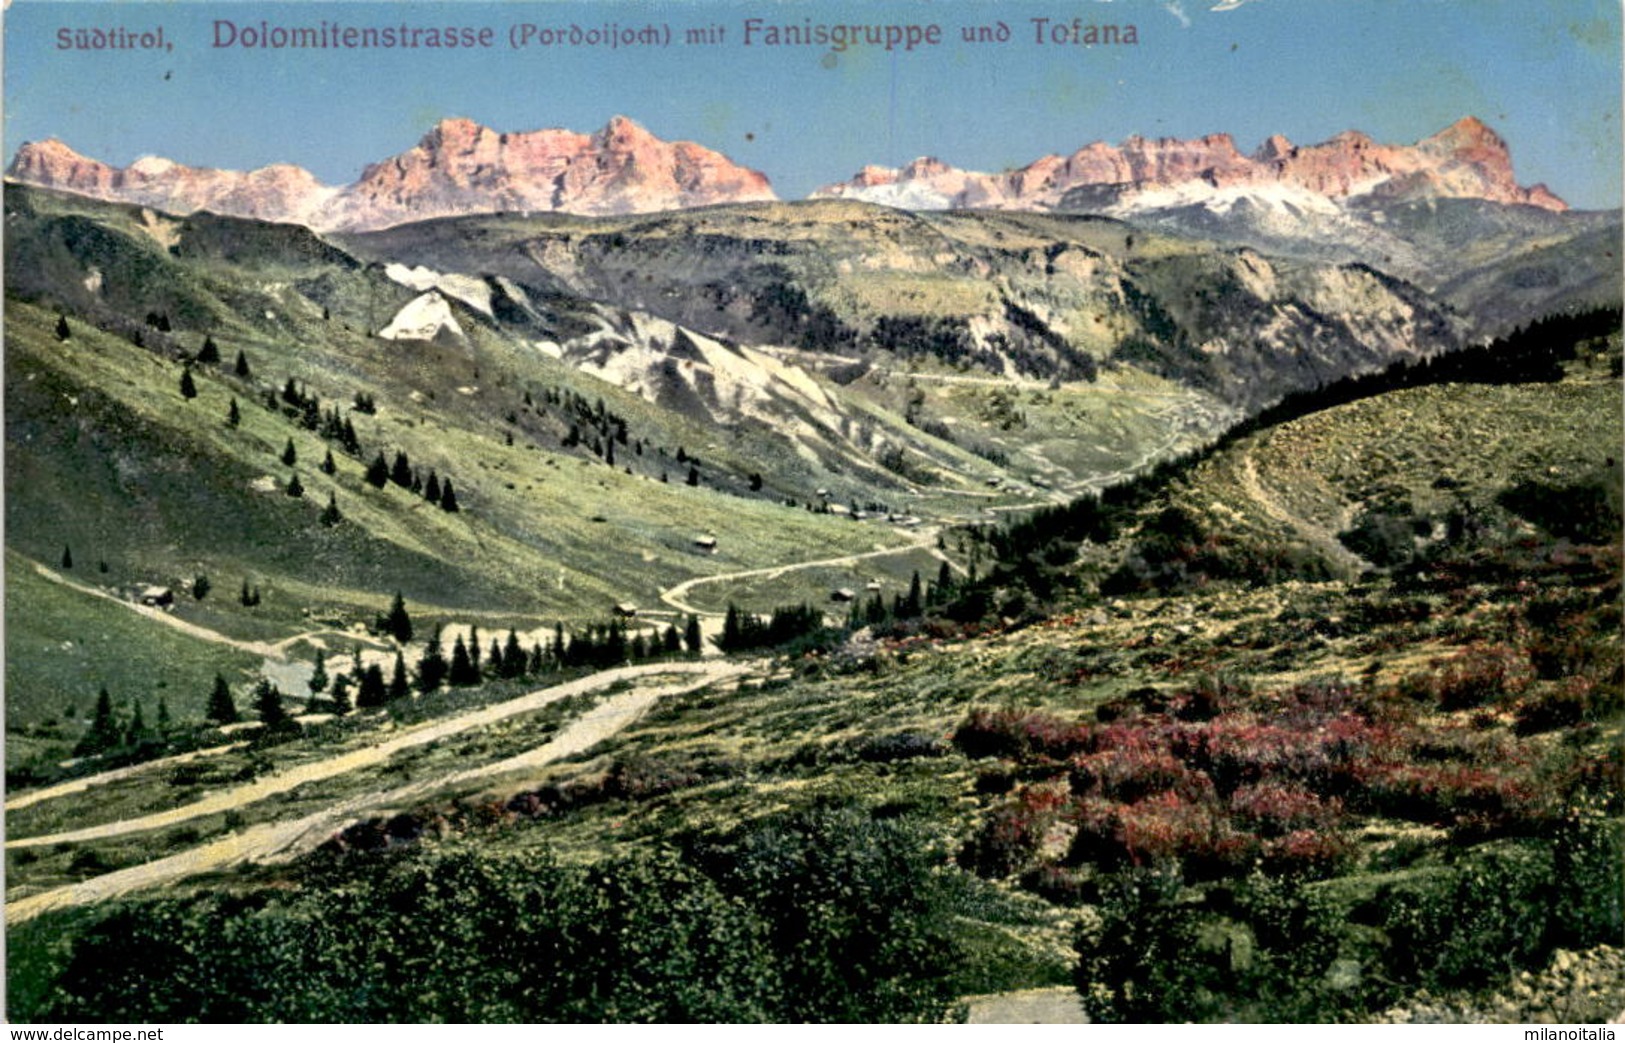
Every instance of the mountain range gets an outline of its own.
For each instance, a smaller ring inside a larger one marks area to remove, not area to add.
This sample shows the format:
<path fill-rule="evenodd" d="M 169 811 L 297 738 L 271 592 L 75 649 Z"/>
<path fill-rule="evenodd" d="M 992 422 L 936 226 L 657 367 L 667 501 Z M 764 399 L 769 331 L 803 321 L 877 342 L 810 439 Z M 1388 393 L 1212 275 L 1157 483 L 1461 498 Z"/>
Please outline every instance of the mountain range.
<path fill-rule="evenodd" d="M 204 209 L 231 216 L 302 223 L 320 230 L 371 230 L 428 218 L 495 212 L 565 212 L 580 215 L 617 215 L 776 199 L 767 177 L 694 142 L 662 140 L 632 120 L 619 115 L 594 134 L 554 129 L 512 133 L 495 131 L 466 119 L 447 119 L 433 127 L 413 149 L 368 165 L 356 181 L 343 187 L 326 185 L 301 167 L 278 164 L 247 172 L 191 167 L 158 157 L 144 157 L 121 169 L 81 155 L 57 139 L 22 144 L 6 173 L 14 181 L 184 214 Z M 1411 146 L 1381 144 L 1356 130 L 1301 147 L 1276 134 L 1250 155 L 1240 153 L 1230 135 L 1216 134 L 1188 140 L 1131 138 L 1116 147 L 1097 141 L 1066 156 L 1048 155 L 1016 170 L 993 174 L 958 169 L 933 158 L 920 158 L 900 169 L 867 166 L 850 180 L 819 188 L 812 197 L 853 199 L 915 210 L 988 209 L 1100 212 L 1116 216 L 1196 205 L 1224 211 L 1250 199 L 1320 217 L 1334 217 L 1351 203 L 1390 204 L 1420 200 L 1471 199 L 1562 213 L 1568 206 L 1543 185 L 1519 186 L 1504 139 L 1471 116 Z"/>

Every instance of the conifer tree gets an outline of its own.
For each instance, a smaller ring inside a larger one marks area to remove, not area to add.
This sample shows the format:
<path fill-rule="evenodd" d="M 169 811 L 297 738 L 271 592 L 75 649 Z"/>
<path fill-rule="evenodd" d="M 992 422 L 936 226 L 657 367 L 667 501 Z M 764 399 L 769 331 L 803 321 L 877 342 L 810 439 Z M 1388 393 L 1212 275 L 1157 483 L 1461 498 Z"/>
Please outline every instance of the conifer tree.
<path fill-rule="evenodd" d="M 357 708 L 374 708 L 382 705 L 387 701 L 388 693 L 380 665 L 374 663 L 360 671 L 360 678 L 356 702 Z"/>
<path fill-rule="evenodd" d="M 632 661 L 640 661 L 648 657 L 648 650 L 645 637 L 641 631 L 633 637 L 629 646 L 628 655 Z"/>
<path fill-rule="evenodd" d="M 75 756 L 92 756 L 109 751 L 119 745 L 121 736 L 113 713 L 111 697 L 104 685 L 99 693 L 91 725 L 73 751 Z"/>
<path fill-rule="evenodd" d="M 328 504 L 321 514 L 319 519 L 324 526 L 333 527 L 341 521 L 343 517 L 337 506 L 335 493 L 330 492 Z"/>
<path fill-rule="evenodd" d="M 545 667 L 546 657 L 542 642 L 538 641 L 533 645 L 529 655 L 526 670 L 529 675 L 534 676 L 540 675 Z"/>
<path fill-rule="evenodd" d="M 693 487 L 699 485 L 699 473 L 697 467 L 691 465 L 689 469 L 686 481 L 689 486 Z"/>
<path fill-rule="evenodd" d="M 271 733 L 283 730 L 291 724 L 291 720 L 282 704 L 282 694 L 275 684 L 263 678 L 256 685 L 254 691 L 254 702 L 256 715 L 263 725 L 266 733 Z"/>
<path fill-rule="evenodd" d="M 494 637 L 486 665 L 486 675 L 494 680 L 506 676 L 502 648 Z"/>
<path fill-rule="evenodd" d="M 460 509 L 451 479 L 449 477 L 442 483 L 441 496 L 439 502 L 441 509 L 448 513 L 457 513 Z"/>
<path fill-rule="evenodd" d="M 526 672 L 527 664 L 527 658 L 517 637 L 516 631 L 511 629 L 502 652 L 502 676 L 508 678 L 516 678 L 522 676 Z"/>
<path fill-rule="evenodd" d="M 410 695 L 410 687 L 403 655 L 401 651 L 397 649 L 392 676 L 387 692 L 388 700 L 393 701 L 406 698 Z"/>
<path fill-rule="evenodd" d="M 727 607 L 723 629 L 719 646 L 725 651 L 733 651 L 740 647 L 741 630 L 740 613 L 736 606 L 730 602 Z"/>
<path fill-rule="evenodd" d="M 404 488 L 410 488 L 412 480 L 412 471 L 406 452 L 398 450 L 390 470 L 390 480 L 395 484 Z"/>
<path fill-rule="evenodd" d="M 336 464 L 330 449 L 326 449 L 324 459 L 319 468 L 326 474 L 332 477 L 336 472 Z"/>
<path fill-rule="evenodd" d="M 342 716 L 350 713 L 353 707 L 349 694 L 350 679 L 347 675 L 342 673 L 334 677 L 331 688 L 331 701 L 333 713 Z"/>
<path fill-rule="evenodd" d="M 684 641 L 688 654 L 692 657 L 697 657 L 701 655 L 703 638 L 699 621 L 696 614 L 690 613 L 685 630 Z"/>
<path fill-rule="evenodd" d="M 304 494 L 304 488 L 298 477 L 297 472 L 291 475 L 286 488 L 286 493 L 289 497 L 296 498 L 302 498 Z"/>
<path fill-rule="evenodd" d="M 395 638 L 397 642 L 404 645 L 411 641 L 413 634 L 413 627 L 401 593 L 397 590 L 385 621 L 384 630 Z"/>
<path fill-rule="evenodd" d="M 64 570 L 73 568 L 73 560 L 70 546 L 65 544 L 61 559 L 61 566 Z"/>
<path fill-rule="evenodd" d="M 210 335 L 206 334 L 204 341 L 196 357 L 197 362 L 203 364 L 219 364 L 220 358 L 218 347 Z"/>
<path fill-rule="evenodd" d="M 470 686 L 479 684 L 479 676 L 477 668 L 472 661 L 462 637 L 459 635 L 455 640 L 448 678 L 450 684 L 454 686 Z"/>
<path fill-rule="evenodd" d="M 190 400 L 197 397 L 198 392 L 189 367 L 183 369 L 182 376 L 180 382 L 180 392 L 185 400 Z"/>
<path fill-rule="evenodd" d="M 437 690 L 447 677 L 448 666 L 442 650 L 441 627 L 437 624 L 434 629 L 423 654 L 418 663 L 418 685 L 421 692 L 428 694 Z"/>
<path fill-rule="evenodd" d="M 151 736 L 145 722 L 142 707 L 140 701 L 135 701 L 130 721 L 124 735 L 124 745 L 132 747 L 138 746 Z"/>
<path fill-rule="evenodd" d="M 164 697 L 160 696 L 158 700 L 156 718 L 156 727 L 160 736 L 166 735 L 173 728 L 173 720 Z"/>
<path fill-rule="evenodd" d="M 389 467 L 382 452 L 380 450 L 366 469 L 365 480 L 376 488 L 383 489 L 389 481 Z"/>
<path fill-rule="evenodd" d="M 307 682 L 311 695 L 308 710 L 314 712 L 320 695 L 327 687 L 329 683 L 329 678 L 325 668 L 325 651 L 318 648 L 312 672 Z"/>
<path fill-rule="evenodd" d="M 235 428 L 240 425 L 241 415 L 238 403 L 236 399 L 232 398 L 229 403 L 226 422 L 230 427 Z"/>
<path fill-rule="evenodd" d="M 236 356 L 234 367 L 234 372 L 237 377 L 246 379 L 251 376 L 250 366 L 243 351 L 239 350 Z"/>
<path fill-rule="evenodd" d="M 426 501 L 433 504 L 438 504 L 441 498 L 441 488 L 439 480 L 435 472 L 431 469 L 423 491 L 423 495 Z"/>
<path fill-rule="evenodd" d="M 553 641 L 551 647 L 551 655 L 556 665 L 562 666 L 565 660 L 566 642 L 562 622 L 556 620 Z"/>
<path fill-rule="evenodd" d="M 70 327 L 64 314 L 59 314 L 55 329 L 55 335 L 59 341 L 66 341 L 70 339 L 71 335 Z"/>
<path fill-rule="evenodd" d="M 297 461 L 297 453 L 293 442 L 290 436 L 281 455 L 282 464 L 292 467 Z"/>
<path fill-rule="evenodd" d="M 222 725 L 238 722 L 239 716 L 226 681 L 221 675 L 217 674 L 215 679 L 213 688 L 206 707 L 205 717 Z"/>
<path fill-rule="evenodd" d="M 662 636 L 662 646 L 661 651 L 666 655 L 670 656 L 678 654 L 681 650 L 683 640 L 673 624 L 668 624 Z"/>

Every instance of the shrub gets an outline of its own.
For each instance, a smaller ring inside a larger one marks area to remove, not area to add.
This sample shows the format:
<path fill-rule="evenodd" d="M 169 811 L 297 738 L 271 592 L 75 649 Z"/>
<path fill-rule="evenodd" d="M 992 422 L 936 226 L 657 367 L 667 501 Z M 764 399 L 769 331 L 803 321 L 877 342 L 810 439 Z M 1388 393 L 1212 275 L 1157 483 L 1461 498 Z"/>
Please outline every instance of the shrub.
<path fill-rule="evenodd" d="M 973 759 L 990 756 L 1010 758 L 1040 755 L 1061 759 L 1087 748 L 1090 733 L 1086 726 L 1066 722 L 1050 715 L 1037 712 L 996 711 L 978 708 L 973 711 L 954 733 L 952 742 L 962 753 Z"/>
<path fill-rule="evenodd" d="M 1269 781 L 1242 787 L 1232 794 L 1229 801 L 1230 810 L 1239 825 L 1264 837 L 1277 838 L 1303 831 L 1328 829 L 1342 818 L 1342 802 L 1335 798 L 1325 800 L 1306 788 L 1288 783 Z"/>

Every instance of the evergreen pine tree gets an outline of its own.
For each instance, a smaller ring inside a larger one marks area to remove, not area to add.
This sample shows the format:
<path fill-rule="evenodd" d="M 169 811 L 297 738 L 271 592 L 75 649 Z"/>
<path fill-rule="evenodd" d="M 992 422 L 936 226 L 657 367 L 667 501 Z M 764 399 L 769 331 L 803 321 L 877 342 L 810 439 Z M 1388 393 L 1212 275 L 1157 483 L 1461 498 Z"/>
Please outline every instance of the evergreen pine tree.
<path fill-rule="evenodd" d="M 923 596 L 921 576 L 916 568 L 912 574 L 909 591 L 899 614 L 902 618 L 915 618 L 921 614 L 923 607 Z"/>
<path fill-rule="evenodd" d="M 243 351 L 239 350 L 236 356 L 234 367 L 234 372 L 237 377 L 246 379 L 251 376 L 250 366 Z"/>
<path fill-rule="evenodd" d="M 326 474 L 332 477 L 336 472 L 336 465 L 330 449 L 327 448 L 324 459 L 319 468 Z"/>
<path fill-rule="evenodd" d="M 333 713 L 342 716 L 350 713 L 353 707 L 349 694 L 350 679 L 347 674 L 340 674 L 334 677 L 331 688 L 331 703 Z"/>
<path fill-rule="evenodd" d="M 435 472 L 431 470 L 424 489 L 423 495 L 426 501 L 433 504 L 438 504 L 441 498 L 441 488 L 439 480 Z"/>
<path fill-rule="evenodd" d="M 703 636 L 697 614 L 690 613 L 686 626 L 684 637 L 684 641 L 688 654 L 692 657 L 701 656 Z"/>
<path fill-rule="evenodd" d="M 412 480 L 412 471 L 407 454 L 403 451 L 397 451 L 390 472 L 390 480 L 395 484 L 404 488 L 410 488 Z"/>
<path fill-rule="evenodd" d="M 289 497 L 296 498 L 302 498 L 304 494 L 304 488 L 298 477 L 297 472 L 291 475 L 286 488 L 286 493 Z"/>
<path fill-rule="evenodd" d="M 448 668 L 442 649 L 440 625 L 436 625 L 418 665 L 418 685 L 421 692 L 428 694 L 436 691 L 446 679 Z"/>
<path fill-rule="evenodd" d="M 254 702 L 256 714 L 263 725 L 266 733 L 272 733 L 286 729 L 292 722 L 283 705 L 282 694 L 275 684 L 263 678 L 256 685 L 254 691 Z"/>
<path fill-rule="evenodd" d="M 674 656 L 681 651 L 682 639 L 674 625 L 668 624 L 662 636 L 661 649 L 662 653 L 669 656 Z"/>
<path fill-rule="evenodd" d="M 450 513 L 456 513 L 460 509 L 451 479 L 448 477 L 442 484 L 441 495 L 439 503 L 443 511 Z"/>
<path fill-rule="evenodd" d="M 240 425 L 241 415 L 238 403 L 236 399 L 232 398 L 229 403 L 226 422 L 230 427 L 235 428 Z"/>
<path fill-rule="evenodd" d="M 292 467 L 297 461 L 297 453 L 293 442 L 290 436 L 281 455 L 282 464 Z"/>
<path fill-rule="evenodd" d="M 486 665 L 486 676 L 493 679 L 501 678 L 506 676 L 502 647 L 494 637 Z"/>
<path fill-rule="evenodd" d="M 470 625 L 468 653 L 474 670 L 477 676 L 480 670 L 482 652 L 481 652 L 479 635 L 477 625 Z"/>
<path fill-rule="evenodd" d="M 203 364 L 219 364 L 220 358 L 218 347 L 210 335 L 206 334 L 205 339 L 196 356 L 196 362 Z"/>
<path fill-rule="evenodd" d="M 366 469 L 365 480 L 376 488 L 383 489 L 389 481 L 389 468 L 382 452 L 380 450 Z"/>
<path fill-rule="evenodd" d="M 387 692 L 388 700 L 393 701 L 405 698 L 410 695 L 410 688 L 403 653 L 398 649 L 396 655 L 391 679 Z"/>
<path fill-rule="evenodd" d="M 524 675 L 527 667 L 527 658 L 514 630 L 511 629 L 502 653 L 503 676 L 507 678 L 516 678 Z"/>
<path fill-rule="evenodd" d="M 411 641 L 413 634 L 413 627 L 401 593 L 397 590 L 385 621 L 384 630 L 395 638 L 398 643 L 405 645 Z"/>
<path fill-rule="evenodd" d="M 190 400 L 197 397 L 198 392 L 189 367 L 183 369 L 183 373 L 180 381 L 180 392 L 185 399 Z"/>
<path fill-rule="evenodd" d="M 132 747 L 138 746 L 150 737 L 145 721 L 141 703 L 137 700 L 134 704 L 132 715 L 124 736 L 124 745 Z"/>
<path fill-rule="evenodd" d="M 310 708 L 313 712 L 321 693 L 326 689 L 329 683 L 329 678 L 325 668 L 325 651 L 318 648 L 311 676 L 306 683 L 311 693 Z"/>
<path fill-rule="evenodd" d="M 479 683 L 478 671 L 471 660 L 463 638 L 459 635 L 455 640 L 448 678 L 449 683 L 454 686 L 471 686 Z"/>
<path fill-rule="evenodd" d="M 640 630 L 633 638 L 629 646 L 628 654 L 630 659 L 635 662 L 648 658 L 648 649 L 644 635 Z"/>
<path fill-rule="evenodd" d="M 195 600 L 203 600 L 212 588 L 212 584 L 207 575 L 199 573 L 191 583 L 190 591 Z"/>
<path fill-rule="evenodd" d="M 532 676 L 538 676 L 543 672 L 546 662 L 546 656 L 542 642 L 538 640 L 532 647 L 526 666 L 526 673 Z"/>
<path fill-rule="evenodd" d="M 55 335 L 59 341 L 66 341 L 70 339 L 71 335 L 71 331 L 65 315 L 59 314 L 55 329 Z"/>
<path fill-rule="evenodd" d="M 63 569 L 71 569 L 73 566 L 73 560 L 70 546 L 65 545 L 60 561 Z"/>
<path fill-rule="evenodd" d="M 160 696 L 158 701 L 156 719 L 156 727 L 160 736 L 165 736 L 173 728 L 173 720 L 164 697 Z"/>
<path fill-rule="evenodd" d="M 330 492 L 328 505 L 324 508 L 319 520 L 324 526 L 333 527 L 341 521 L 343 517 L 336 504 L 336 497 L 334 493 Z"/>
<path fill-rule="evenodd" d="M 361 671 L 356 703 L 358 708 L 373 708 L 384 705 L 388 697 L 388 692 L 380 666 L 375 662 Z"/>
<path fill-rule="evenodd" d="M 736 651 L 740 646 L 741 636 L 741 624 L 739 611 L 734 604 L 728 603 L 720 644 L 721 649 L 728 652 Z"/>
<path fill-rule="evenodd" d="M 121 736 L 115 719 L 110 695 L 104 685 L 99 693 L 91 725 L 73 751 L 75 756 L 92 756 L 106 752 L 114 748 L 119 744 Z"/>
<path fill-rule="evenodd" d="M 697 467 L 691 465 L 689 469 L 686 481 L 690 487 L 699 485 L 699 473 Z"/>
<path fill-rule="evenodd" d="M 228 686 L 223 676 L 217 674 L 211 694 L 207 703 L 205 717 L 222 725 L 238 722 L 239 716 Z"/>

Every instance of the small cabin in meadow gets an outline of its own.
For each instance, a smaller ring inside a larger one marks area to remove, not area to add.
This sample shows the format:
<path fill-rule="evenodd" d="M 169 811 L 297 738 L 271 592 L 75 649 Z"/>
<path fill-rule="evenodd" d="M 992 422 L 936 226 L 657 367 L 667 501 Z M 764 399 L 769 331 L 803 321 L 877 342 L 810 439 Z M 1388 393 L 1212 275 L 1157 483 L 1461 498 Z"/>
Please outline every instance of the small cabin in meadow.
<path fill-rule="evenodd" d="M 715 536 L 707 535 L 699 535 L 694 540 L 694 545 L 696 549 L 704 553 L 715 553 L 718 546 L 718 541 Z"/>
<path fill-rule="evenodd" d="M 152 585 L 141 587 L 137 594 L 137 601 L 144 606 L 166 608 L 172 607 L 175 599 L 171 588 Z"/>
<path fill-rule="evenodd" d="M 839 588 L 832 591 L 830 596 L 832 601 L 841 602 L 852 602 L 855 598 L 855 592 L 849 588 Z"/>
<path fill-rule="evenodd" d="M 638 608 L 635 604 L 627 602 L 622 602 L 616 604 L 613 608 L 614 615 L 620 618 L 632 618 L 638 615 Z"/>

